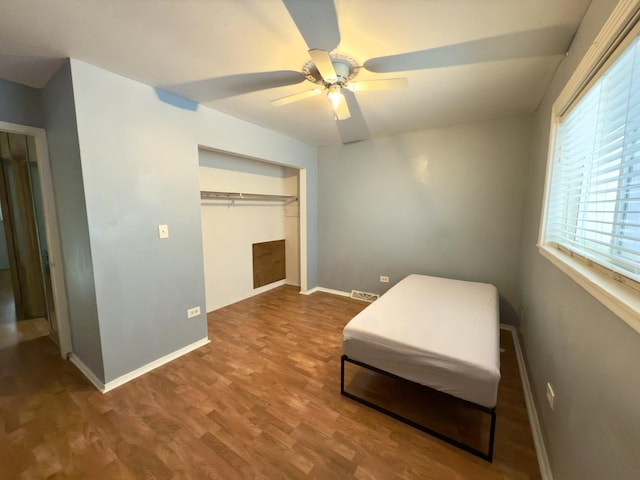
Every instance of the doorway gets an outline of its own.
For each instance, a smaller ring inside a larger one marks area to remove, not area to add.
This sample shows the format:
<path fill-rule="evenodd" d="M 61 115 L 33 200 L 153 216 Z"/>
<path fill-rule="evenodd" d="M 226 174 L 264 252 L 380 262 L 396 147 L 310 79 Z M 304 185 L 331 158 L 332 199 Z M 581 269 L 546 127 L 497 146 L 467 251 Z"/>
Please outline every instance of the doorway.
<path fill-rule="evenodd" d="M 18 341 L 48 334 L 59 346 L 61 355 L 66 358 L 71 348 L 63 273 L 59 259 L 61 259 L 51 175 L 48 160 L 45 131 L 41 129 L 10 124 L 0 122 L 0 334 L 0 343 L 12 344 Z"/>
<path fill-rule="evenodd" d="M 0 287 L 2 291 L 4 315 L 1 322 L 6 325 L 10 322 L 45 325 L 39 329 L 43 334 L 49 333 L 54 342 L 59 343 L 55 320 L 55 310 L 51 297 L 51 284 L 46 243 L 38 168 L 36 159 L 34 138 L 26 135 L 4 132 L 0 132 L 0 207 L 3 233 L 0 246 Z M 11 304 L 14 312 L 9 312 Z"/>

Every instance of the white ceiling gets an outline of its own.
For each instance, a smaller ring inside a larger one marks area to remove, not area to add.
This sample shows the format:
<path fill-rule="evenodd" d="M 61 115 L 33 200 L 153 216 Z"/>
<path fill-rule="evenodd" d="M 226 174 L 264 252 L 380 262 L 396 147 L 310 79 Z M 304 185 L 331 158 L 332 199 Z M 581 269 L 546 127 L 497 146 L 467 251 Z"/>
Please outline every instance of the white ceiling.
<path fill-rule="evenodd" d="M 309 59 L 307 45 L 282 0 L 0 0 L 0 78 L 41 88 L 68 56 L 188 98 L 205 105 L 318 146 L 341 143 L 331 107 L 323 95 L 276 108 L 269 101 L 312 88 L 311 82 L 252 91 L 259 86 L 271 85 L 274 78 L 296 76 L 268 72 L 299 72 Z M 408 77 L 409 86 L 403 90 L 358 92 L 356 97 L 371 137 L 507 116 L 535 110 L 590 1 L 582 0 L 334 0 L 341 39 L 334 52 L 350 56 L 363 65 L 368 59 L 418 51 L 419 62 L 432 68 L 376 74 L 362 67 L 356 80 Z M 326 0 L 299 0 L 321 5 Z M 395 68 L 403 68 L 400 57 Z"/>

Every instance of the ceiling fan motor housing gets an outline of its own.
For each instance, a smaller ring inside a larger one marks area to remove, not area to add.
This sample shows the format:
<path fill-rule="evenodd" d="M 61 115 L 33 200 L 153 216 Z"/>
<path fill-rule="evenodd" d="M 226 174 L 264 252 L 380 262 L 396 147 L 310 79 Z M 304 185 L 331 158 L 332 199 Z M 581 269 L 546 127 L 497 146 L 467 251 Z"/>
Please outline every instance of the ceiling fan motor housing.
<path fill-rule="evenodd" d="M 352 58 L 346 55 L 340 54 L 331 54 L 331 61 L 338 78 L 334 83 L 343 85 L 357 76 L 359 69 L 358 63 Z M 302 72 L 309 81 L 325 86 L 329 86 L 323 79 L 313 61 L 309 61 L 302 67 Z"/>
<path fill-rule="evenodd" d="M 335 83 L 342 85 L 349 79 L 351 72 L 351 66 L 344 62 L 338 60 L 332 62 L 337 76 L 337 80 Z"/>

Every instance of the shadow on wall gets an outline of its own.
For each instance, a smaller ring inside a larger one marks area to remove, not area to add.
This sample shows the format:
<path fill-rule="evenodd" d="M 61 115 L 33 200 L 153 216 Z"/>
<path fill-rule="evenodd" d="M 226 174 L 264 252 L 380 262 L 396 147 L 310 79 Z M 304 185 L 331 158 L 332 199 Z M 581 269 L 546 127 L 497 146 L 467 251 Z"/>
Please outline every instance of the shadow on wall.
<path fill-rule="evenodd" d="M 165 91 L 159 88 L 155 87 L 154 90 L 159 100 L 163 102 L 178 108 L 190 111 L 198 111 L 198 103 L 192 101 L 174 94 Z"/>
<path fill-rule="evenodd" d="M 512 326 L 518 329 L 520 325 L 520 319 L 514 307 L 501 295 L 499 296 L 500 323 Z"/>

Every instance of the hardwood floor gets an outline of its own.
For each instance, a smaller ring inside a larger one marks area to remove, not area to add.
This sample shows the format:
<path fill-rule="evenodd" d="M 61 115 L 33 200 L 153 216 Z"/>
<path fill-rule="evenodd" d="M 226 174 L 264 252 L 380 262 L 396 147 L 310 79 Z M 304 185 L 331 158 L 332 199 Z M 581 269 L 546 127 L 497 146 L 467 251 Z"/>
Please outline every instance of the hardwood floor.
<path fill-rule="evenodd" d="M 0 349 L 31 339 L 48 335 L 49 333 L 49 322 L 44 318 L 38 318 L 18 321 L 16 317 L 15 303 L 11 281 L 11 271 L 8 269 L 0 269 Z"/>
<path fill-rule="evenodd" d="M 17 319 L 16 320 L 15 304 L 12 286 L 11 273 L 11 269 L 0 269 L 0 326 L 15 323 Z"/>
<path fill-rule="evenodd" d="M 502 379 L 499 397 L 494 461 L 493 465 L 340 395 L 340 342 L 343 325 L 367 304 L 322 292 L 304 297 L 291 287 L 282 287 L 208 314 L 210 344 L 104 395 L 97 392 L 72 364 L 61 359 L 54 344 L 45 336 L 0 349 L 0 478 L 5 479 L 304 479 L 538 479 L 539 475 L 510 334 L 503 335 Z"/>

